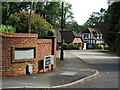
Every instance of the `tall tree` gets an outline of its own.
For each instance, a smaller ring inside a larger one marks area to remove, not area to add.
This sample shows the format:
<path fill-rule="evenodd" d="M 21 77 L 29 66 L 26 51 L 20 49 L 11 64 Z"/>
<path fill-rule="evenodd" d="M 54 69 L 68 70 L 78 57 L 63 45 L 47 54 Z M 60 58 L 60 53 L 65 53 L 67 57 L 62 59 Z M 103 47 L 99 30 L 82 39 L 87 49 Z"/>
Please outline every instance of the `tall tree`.
<path fill-rule="evenodd" d="M 29 8 L 30 3 L 26 2 L 27 3 L 21 2 L 2 2 L 2 24 L 6 24 L 6 22 L 8 19 L 8 18 L 10 15 L 16 13 L 14 12 L 19 12 L 23 10 L 28 11 L 28 6 Z"/>
<path fill-rule="evenodd" d="M 108 33 L 106 38 L 109 44 L 111 50 L 119 52 L 118 51 L 119 47 L 119 43 L 120 31 L 120 0 L 119 2 L 115 2 L 110 6 L 109 7 L 107 11 L 107 14 L 105 16 L 105 21 L 106 25 L 110 26 L 109 27 L 109 33 Z"/>
<path fill-rule="evenodd" d="M 33 5 L 33 10 L 38 14 L 39 14 L 45 18 L 49 23 L 53 25 L 54 28 L 60 28 L 61 20 L 61 3 L 59 2 L 34 2 Z M 16 12 L 25 11 L 29 11 L 30 6 L 30 2 L 17 2 L 19 3 L 15 2 L 4 2 L 3 4 L 2 2 L 3 16 L 2 14 L 3 18 L 3 24 L 7 24 L 5 23 L 8 18 L 10 15 L 15 13 Z M 68 21 L 72 21 L 73 18 L 73 14 L 71 10 L 72 6 L 71 4 L 67 3 L 65 3 L 64 6 L 64 19 L 65 25 Z"/>
<path fill-rule="evenodd" d="M 85 21 L 85 24 L 91 26 L 89 27 L 94 27 L 98 25 L 104 24 L 104 17 L 106 13 L 106 10 L 102 8 L 101 8 L 100 12 L 93 12 L 90 16 L 90 17 L 87 21 L 86 23 Z"/>
<path fill-rule="evenodd" d="M 50 23 L 55 27 L 53 28 L 60 28 L 61 20 L 61 3 L 57 2 L 43 2 L 45 3 L 38 2 L 36 8 L 35 12 L 40 14 Z M 68 23 L 67 22 L 72 20 L 73 18 L 73 14 L 71 10 L 72 6 L 71 4 L 67 3 L 65 3 L 64 8 L 64 24 Z"/>
<path fill-rule="evenodd" d="M 68 22 L 72 22 L 74 18 L 73 16 L 73 12 L 71 11 L 72 7 L 72 5 L 68 3 L 65 3 L 64 8 L 64 24 L 66 24 Z"/>
<path fill-rule="evenodd" d="M 40 38 L 46 37 L 49 30 L 53 31 L 54 33 L 53 29 L 54 30 L 53 26 L 49 23 L 41 16 L 38 14 L 32 13 L 31 24 L 31 33 L 37 33 L 38 34 Z M 30 13 L 25 11 L 20 11 L 22 12 L 16 13 L 15 14 L 10 16 L 7 21 L 6 21 L 8 25 L 11 25 L 16 28 L 16 32 L 19 33 L 28 33 L 28 29 L 27 31 L 28 27 L 28 24 L 29 20 L 28 20 Z"/>
<path fill-rule="evenodd" d="M 118 49 L 120 49 L 119 46 L 120 42 L 119 44 L 120 30 L 120 0 L 119 2 L 115 2 L 111 5 L 109 6 L 107 10 L 103 9 L 100 10 L 100 12 L 93 12 L 90 17 L 85 24 L 86 25 L 88 25 L 90 27 L 95 27 L 99 25 L 106 25 L 108 27 L 109 31 L 106 35 L 105 38 L 108 44 L 109 44 L 109 48 L 110 50 L 118 52 Z"/>

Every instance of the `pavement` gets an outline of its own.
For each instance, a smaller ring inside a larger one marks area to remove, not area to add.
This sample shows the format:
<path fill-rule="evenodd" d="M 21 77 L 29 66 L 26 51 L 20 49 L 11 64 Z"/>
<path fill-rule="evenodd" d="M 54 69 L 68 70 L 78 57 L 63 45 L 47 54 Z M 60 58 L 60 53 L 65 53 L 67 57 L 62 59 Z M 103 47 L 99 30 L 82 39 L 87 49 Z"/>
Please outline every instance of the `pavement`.
<path fill-rule="evenodd" d="M 40 73 L 33 75 L 16 76 L 2 77 L 2 87 L 3 89 L 18 88 L 61 88 L 73 85 L 78 83 L 80 84 L 96 79 L 99 75 L 99 71 L 98 71 L 94 68 L 85 62 L 81 59 L 75 56 L 75 55 L 68 51 L 64 51 L 64 57 L 65 55 L 64 61 L 61 61 L 62 63 L 60 67 L 55 69 L 53 70 L 55 71 L 51 71 L 44 73 Z"/>

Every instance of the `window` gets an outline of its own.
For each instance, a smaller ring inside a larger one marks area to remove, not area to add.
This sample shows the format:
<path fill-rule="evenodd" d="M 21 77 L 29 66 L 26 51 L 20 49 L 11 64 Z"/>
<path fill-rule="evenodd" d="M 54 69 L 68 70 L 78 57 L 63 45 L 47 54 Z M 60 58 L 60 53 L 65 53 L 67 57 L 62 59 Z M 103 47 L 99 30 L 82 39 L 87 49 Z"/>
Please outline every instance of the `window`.
<path fill-rule="evenodd" d="M 88 39 L 88 34 L 84 34 L 84 39 Z"/>

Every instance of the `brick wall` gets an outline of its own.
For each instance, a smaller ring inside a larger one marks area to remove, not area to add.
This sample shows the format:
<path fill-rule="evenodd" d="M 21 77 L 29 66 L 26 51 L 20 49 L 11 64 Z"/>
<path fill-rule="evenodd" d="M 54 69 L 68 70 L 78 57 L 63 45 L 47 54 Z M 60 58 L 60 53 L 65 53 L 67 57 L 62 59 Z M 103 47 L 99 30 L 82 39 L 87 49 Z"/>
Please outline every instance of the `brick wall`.
<path fill-rule="evenodd" d="M 52 53 L 52 46 L 51 48 L 52 44 L 52 40 L 50 39 L 41 39 L 43 40 L 39 39 L 38 42 L 38 59 L 39 69 L 38 67 L 39 71 L 40 72 L 44 72 L 42 71 L 43 69 L 43 60 L 44 56 L 51 55 Z"/>
<path fill-rule="evenodd" d="M 1 73 L 2 71 L 2 37 L 0 35 L 0 76 L 3 74 Z"/>
<path fill-rule="evenodd" d="M 38 35 L 36 34 L 18 33 L 2 33 L 4 32 L 1 33 L 2 39 L 2 75 L 4 76 L 8 75 L 6 76 L 12 76 L 10 75 L 16 76 L 26 74 L 26 67 L 28 64 L 32 64 L 33 66 L 33 73 L 37 73 L 41 70 L 42 70 L 43 65 L 42 67 L 43 58 L 44 56 L 51 55 L 52 53 L 52 39 L 37 39 L 38 37 Z M 32 59 L 19 59 L 15 60 L 15 48 L 35 48 L 35 53 L 36 55 L 35 54 L 36 57 Z M 56 52 L 56 50 L 54 46 L 54 55 Z M 56 58 L 56 55 L 55 56 Z"/>

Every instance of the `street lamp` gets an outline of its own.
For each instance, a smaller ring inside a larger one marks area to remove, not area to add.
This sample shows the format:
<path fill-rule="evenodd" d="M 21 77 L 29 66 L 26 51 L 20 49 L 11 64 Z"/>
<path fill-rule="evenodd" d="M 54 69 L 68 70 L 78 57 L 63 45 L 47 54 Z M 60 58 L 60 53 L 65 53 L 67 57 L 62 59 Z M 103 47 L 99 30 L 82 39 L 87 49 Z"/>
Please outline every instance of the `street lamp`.
<path fill-rule="evenodd" d="M 63 58 L 64 54 L 63 49 L 63 31 L 64 25 L 63 27 L 64 22 L 63 17 L 63 11 L 64 3 L 62 1 L 62 9 L 61 22 L 61 49 L 60 56 L 60 60 L 61 60 L 65 59 Z"/>

